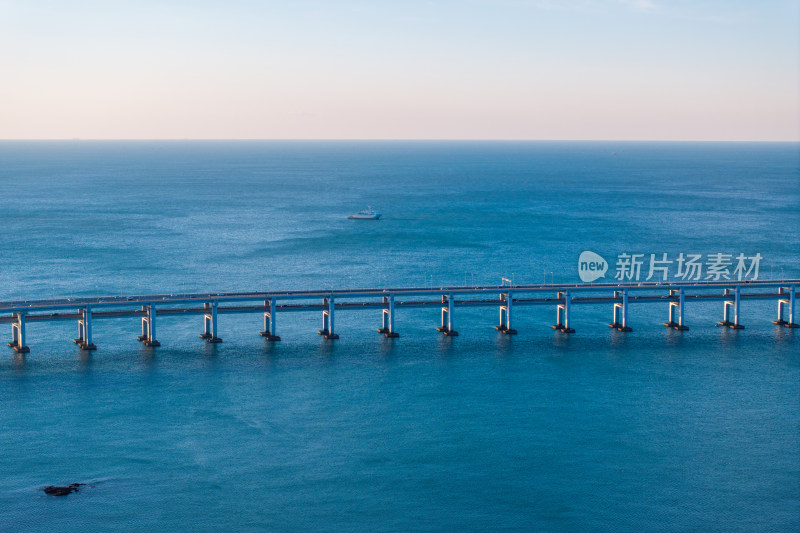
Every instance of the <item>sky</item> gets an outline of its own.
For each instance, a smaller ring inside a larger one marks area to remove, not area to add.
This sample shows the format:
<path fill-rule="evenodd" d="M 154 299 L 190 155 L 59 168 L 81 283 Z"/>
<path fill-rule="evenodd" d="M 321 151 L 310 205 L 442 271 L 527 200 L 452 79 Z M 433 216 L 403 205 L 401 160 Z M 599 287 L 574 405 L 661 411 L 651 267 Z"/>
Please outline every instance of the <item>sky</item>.
<path fill-rule="evenodd" d="M 251 0 L 0 0 L 0 139 L 479 139 L 800 141 L 800 3 L 796 0 L 298 0 L 287 1 Z"/>

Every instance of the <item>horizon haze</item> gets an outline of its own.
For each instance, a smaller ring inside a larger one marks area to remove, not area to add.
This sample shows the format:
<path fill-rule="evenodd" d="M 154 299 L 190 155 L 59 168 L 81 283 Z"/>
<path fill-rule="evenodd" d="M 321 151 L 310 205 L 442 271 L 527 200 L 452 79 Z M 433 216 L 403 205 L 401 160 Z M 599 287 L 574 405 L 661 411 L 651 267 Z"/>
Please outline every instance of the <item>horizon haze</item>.
<path fill-rule="evenodd" d="M 260 139 L 331 140 L 505 140 L 800 141 L 799 4 L 793 1 L 731 2 L 668 0 L 532 0 L 414 1 L 401 4 L 353 0 L 280 2 L 223 1 L 134 2 L 81 0 L 70 2 L 0 0 L 0 72 L 0 140 L 70 139 L 127 140 Z"/>

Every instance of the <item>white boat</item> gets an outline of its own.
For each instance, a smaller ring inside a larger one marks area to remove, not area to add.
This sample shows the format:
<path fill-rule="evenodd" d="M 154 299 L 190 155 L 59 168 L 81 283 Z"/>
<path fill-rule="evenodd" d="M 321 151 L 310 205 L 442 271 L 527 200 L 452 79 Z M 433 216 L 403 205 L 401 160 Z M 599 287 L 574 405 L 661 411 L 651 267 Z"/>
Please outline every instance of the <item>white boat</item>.
<path fill-rule="evenodd" d="M 359 211 L 358 213 L 354 214 L 348 216 L 348 219 L 361 220 L 377 220 L 381 217 L 381 213 L 376 213 L 370 206 L 367 209 Z"/>

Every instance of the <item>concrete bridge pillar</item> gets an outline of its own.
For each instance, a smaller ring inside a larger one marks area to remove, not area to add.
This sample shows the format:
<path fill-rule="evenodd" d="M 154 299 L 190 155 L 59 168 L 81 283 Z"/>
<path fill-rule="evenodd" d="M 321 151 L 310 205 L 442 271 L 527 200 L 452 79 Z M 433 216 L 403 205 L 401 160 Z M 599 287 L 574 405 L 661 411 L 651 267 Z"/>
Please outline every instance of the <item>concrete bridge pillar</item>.
<path fill-rule="evenodd" d="M 557 298 L 559 302 L 564 302 L 557 305 L 557 323 L 551 327 L 554 329 L 566 333 L 575 333 L 575 331 L 570 325 L 570 319 L 572 298 L 569 290 L 557 293 Z"/>
<path fill-rule="evenodd" d="M 282 339 L 276 335 L 276 303 L 275 298 L 272 298 L 264 302 L 264 306 L 270 310 L 264 313 L 264 330 L 260 334 L 261 336 L 266 338 L 266 340 L 274 342 Z"/>
<path fill-rule="evenodd" d="M 724 289 L 724 295 L 726 296 L 733 295 L 733 300 L 724 300 L 724 316 L 723 320 L 716 325 L 738 330 L 744 329 L 744 326 L 739 323 L 740 295 L 740 287 L 736 285 L 735 289 Z"/>
<path fill-rule="evenodd" d="M 458 332 L 453 329 L 453 312 L 454 304 L 452 294 L 449 293 L 442 296 L 441 321 L 441 326 L 437 330 L 448 336 L 458 336 Z"/>
<path fill-rule="evenodd" d="M 199 336 L 204 339 L 209 343 L 221 343 L 222 339 L 217 336 L 217 314 L 218 302 L 214 301 L 205 303 L 204 306 L 209 312 L 204 315 L 204 332 Z"/>
<path fill-rule="evenodd" d="M 677 297 L 679 301 L 670 301 L 669 306 L 669 321 L 664 323 L 665 326 L 680 331 L 684 331 L 689 329 L 683 322 L 683 312 L 685 299 L 684 290 L 685 289 L 681 288 L 678 290 L 670 290 L 670 297 L 673 298 Z"/>
<path fill-rule="evenodd" d="M 74 341 L 82 350 L 86 351 L 97 350 L 96 346 L 92 341 L 92 312 L 90 307 L 86 307 L 81 312 L 83 317 L 78 321 L 79 329 L 79 337 Z"/>
<path fill-rule="evenodd" d="M 29 353 L 30 349 L 26 344 L 26 321 L 24 312 L 14 313 L 16 321 L 12 323 L 12 341 L 8 343 L 8 346 L 13 348 L 18 353 Z"/>
<path fill-rule="evenodd" d="M 512 327 L 513 305 L 513 295 L 510 291 L 504 294 L 501 294 L 501 300 L 504 301 L 505 305 L 501 305 L 499 309 L 499 325 L 494 328 L 504 334 L 513 335 L 517 334 L 517 331 Z"/>
<path fill-rule="evenodd" d="M 395 332 L 394 325 L 394 295 L 391 295 L 383 297 L 383 302 L 386 307 L 382 311 L 382 327 L 377 331 L 388 338 L 395 338 L 399 337 L 399 334 Z"/>
<path fill-rule="evenodd" d="M 795 321 L 796 286 L 792 286 L 788 287 L 779 287 L 779 294 L 787 294 L 788 298 L 782 298 L 778 300 L 778 319 L 772 323 L 774 324 L 789 328 L 796 328 L 800 327 Z M 788 307 L 788 321 L 783 319 L 784 311 L 784 307 Z"/>
<path fill-rule="evenodd" d="M 329 297 L 323 299 L 323 304 L 327 306 L 327 309 L 323 310 L 322 323 L 322 329 L 317 332 L 321 335 L 326 339 L 333 340 L 340 338 L 335 332 L 334 325 L 335 324 L 334 317 L 335 319 L 334 310 L 335 306 L 334 302 L 334 298 L 331 294 Z"/>
<path fill-rule="evenodd" d="M 624 288 L 620 291 L 614 291 L 614 298 L 621 298 L 621 302 L 615 302 L 613 312 L 613 323 L 609 324 L 610 327 L 623 332 L 631 332 L 632 328 L 627 325 L 628 303 L 628 292 L 627 288 Z"/>
<path fill-rule="evenodd" d="M 156 309 L 154 305 L 150 304 L 141 308 L 145 312 L 145 316 L 142 317 L 142 336 L 137 337 L 145 346 L 152 347 L 156 347 L 161 346 L 160 342 L 156 340 Z"/>

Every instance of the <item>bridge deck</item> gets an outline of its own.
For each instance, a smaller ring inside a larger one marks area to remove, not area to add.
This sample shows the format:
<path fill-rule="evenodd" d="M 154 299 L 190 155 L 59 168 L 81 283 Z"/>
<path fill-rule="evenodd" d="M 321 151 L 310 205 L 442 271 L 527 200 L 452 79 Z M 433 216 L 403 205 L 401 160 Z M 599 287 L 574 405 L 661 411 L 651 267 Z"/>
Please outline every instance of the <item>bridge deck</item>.
<path fill-rule="evenodd" d="M 378 288 L 186 294 L 163 294 L 0 301 L 0 323 L 12 324 L 12 347 L 25 353 L 25 322 L 71 320 L 79 322 L 80 338 L 75 340 L 83 349 L 96 349 L 91 342 L 91 320 L 132 317 L 142 319 L 142 341 L 151 346 L 159 346 L 155 338 L 155 316 L 204 315 L 205 329 L 202 337 L 209 342 L 221 342 L 217 335 L 217 314 L 264 313 L 265 330 L 261 333 L 269 340 L 281 340 L 275 334 L 275 314 L 289 312 L 320 312 L 323 316 L 323 328 L 319 333 L 330 339 L 339 338 L 334 332 L 334 312 L 340 310 L 383 310 L 383 326 L 379 331 L 394 338 L 394 309 L 441 308 L 442 316 L 441 332 L 454 336 L 452 317 L 455 308 L 472 307 L 492 307 L 500 309 L 500 325 L 495 328 L 504 333 L 517 333 L 512 327 L 512 307 L 541 305 L 557 307 L 557 324 L 553 327 L 566 333 L 575 332 L 569 327 L 570 309 L 573 305 L 608 305 L 613 308 L 614 318 L 611 326 L 622 331 L 632 331 L 627 324 L 628 305 L 634 303 L 668 303 L 669 321 L 664 325 L 682 330 L 688 329 L 683 323 L 683 308 L 687 302 L 724 302 L 724 319 L 718 324 L 740 330 L 739 309 L 741 300 L 774 300 L 779 302 L 778 319 L 773 323 L 795 328 L 795 305 L 800 279 L 783 280 L 662 282 L 581 284 L 564 284 Z M 783 318 L 784 306 L 788 308 L 788 321 Z"/>
<path fill-rule="evenodd" d="M 455 297 L 504 294 L 510 291 L 516 295 L 546 292 L 551 294 L 568 291 L 572 294 L 626 290 L 630 293 L 652 291 L 667 292 L 671 290 L 702 291 L 717 289 L 731 289 L 772 288 L 800 286 L 800 279 L 780 280 L 730 281 L 662 282 L 578 284 L 501 285 L 466 287 L 462 286 L 373 288 L 251 292 L 159 294 L 122 296 L 84 297 L 52 299 L 0 301 L 0 314 L 23 312 L 65 310 L 69 309 L 134 307 L 146 305 L 183 305 L 201 302 L 243 302 L 274 299 L 279 300 L 293 300 L 334 298 L 339 299 L 398 297 L 421 297 L 435 295 L 451 295 Z M 465 305 L 463 299 L 456 299 L 458 305 Z M 588 296 L 583 303 L 594 303 Z M 742 292 L 742 297 L 751 297 L 750 293 Z M 777 297 L 776 292 L 762 297 Z M 596 302 L 601 303 L 610 301 L 606 298 Z M 487 301 L 486 305 L 494 305 L 495 301 Z M 535 298 L 529 298 L 530 303 L 534 303 Z M 313 305 L 304 309 L 314 310 Z M 547 299 L 542 299 L 544 303 L 548 303 Z M 633 294 L 629 299 L 633 301 Z"/>

